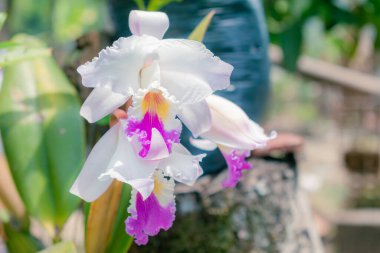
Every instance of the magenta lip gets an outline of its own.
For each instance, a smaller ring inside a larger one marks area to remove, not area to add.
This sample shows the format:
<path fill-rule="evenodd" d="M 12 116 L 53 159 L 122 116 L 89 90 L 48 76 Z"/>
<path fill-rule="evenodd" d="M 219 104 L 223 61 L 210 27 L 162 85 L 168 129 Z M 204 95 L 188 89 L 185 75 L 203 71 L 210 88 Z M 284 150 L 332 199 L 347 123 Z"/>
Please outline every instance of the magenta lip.
<path fill-rule="evenodd" d="M 226 160 L 228 166 L 229 174 L 227 178 L 223 183 L 223 187 L 227 188 L 231 188 L 235 187 L 241 178 L 242 176 L 242 172 L 243 170 L 247 170 L 251 168 L 251 164 L 250 164 L 244 159 L 249 156 L 249 152 L 243 152 L 239 155 L 237 150 L 232 150 L 232 152 L 231 153 L 227 155 L 223 154 Z"/>
<path fill-rule="evenodd" d="M 126 226 L 126 232 L 130 235 L 134 237 L 136 244 L 141 245 L 146 245 L 148 242 L 150 236 L 154 236 L 158 234 L 161 229 L 168 230 L 172 225 L 175 218 L 175 213 L 176 209 L 174 201 L 170 203 L 165 207 L 162 207 L 153 192 L 144 202 L 141 194 L 137 192 L 136 199 L 136 203 L 135 210 L 130 211 L 131 216 L 127 218 L 125 222 Z"/>
<path fill-rule="evenodd" d="M 133 137 L 131 136 L 138 135 L 138 140 L 141 144 L 142 147 L 138 154 L 143 158 L 147 156 L 149 152 L 151 143 L 152 133 L 153 128 L 157 129 L 163 138 L 170 154 L 171 151 L 172 143 L 179 143 L 180 139 L 180 131 L 177 130 L 165 131 L 163 122 L 160 119 L 157 114 L 153 114 L 149 112 L 145 113 L 143 118 L 140 122 L 135 118 L 131 117 L 128 121 L 125 131 L 128 137 Z"/>

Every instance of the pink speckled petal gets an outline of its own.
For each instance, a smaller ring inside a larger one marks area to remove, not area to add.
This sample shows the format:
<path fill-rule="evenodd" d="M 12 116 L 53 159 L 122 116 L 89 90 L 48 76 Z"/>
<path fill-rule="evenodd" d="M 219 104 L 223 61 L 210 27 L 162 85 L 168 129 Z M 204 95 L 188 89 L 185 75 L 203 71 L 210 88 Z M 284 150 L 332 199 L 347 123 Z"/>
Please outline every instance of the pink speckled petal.
<path fill-rule="evenodd" d="M 141 245 L 147 244 L 149 236 L 154 236 L 158 234 L 161 229 L 168 230 L 172 225 L 175 218 L 175 212 L 176 210 L 174 198 L 174 183 L 173 179 L 165 178 L 163 173 L 161 171 L 157 171 L 154 177 L 156 187 L 148 198 L 144 200 L 140 193 L 139 193 L 134 190 L 132 191 L 131 204 L 127 211 L 131 214 L 125 222 L 126 226 L 126 232 L 135 238 L 136 244 Z"/>
<path fill-rule="evenodd" d="M 250 164 L 246 161 L 246 157 L 248 157 L 250 153 L 249 151 L 230 150 L 230 152 L 226 153 L 222 151 L 223 156 L 225 157 L 228 168 L 229 174 L 227 178 L 223 183 L 224 188 L 230 188 L 235 187 L 240 180 L 243 175 L 243 170 L 247 170 L 251 168 L 251 164 Z"/>
<path fill-rule="evenodd" d="M 143 158 L 155 159 L 159 159 L 163 158 L 162 154 L 159 152 L 159 148 L 163 149 L 167 149 L 169 154 L 171 151 L 172 143 L 179 143 L 181 129 L 176 129 L 168 131 L 164 130 L 164 124 L 156 114 L 150 114 L 149 112 L 144 115 L 142 120 L 140 121 L 135 118 L 131 117 L 128 121 L 125 131 L 129 138 L 130 137 L 137 136 L 137 140 L 141 145 L 141 149 L 138 154 Z M 153 142 L 162 140 L 153 134 L 158 133 L 160 134 L 163 140 L 166 147 L 157 147 L 158 144 Z M 155 147 L 153 153 L 149 153 L 152 147 Z M 155 131 L 152 130 L 155 129 Z"/>

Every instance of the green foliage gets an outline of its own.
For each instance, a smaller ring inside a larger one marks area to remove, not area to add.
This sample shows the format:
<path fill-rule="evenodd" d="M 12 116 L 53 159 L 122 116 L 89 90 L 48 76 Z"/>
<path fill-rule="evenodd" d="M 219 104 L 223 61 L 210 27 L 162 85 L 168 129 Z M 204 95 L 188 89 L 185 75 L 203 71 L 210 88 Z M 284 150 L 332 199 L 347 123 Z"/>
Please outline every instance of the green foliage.
<path fill-rule="evenodd" d="M 321 35 L 334 36 L 334 28 L 338 25 L 344 25 L 349 29 L 354 28 L 352 35 L 356 37 L 355 44 L 358 40 L 357 33 L 364 26 L 370 24 L 374 25 L 379 33 L 380 31 L 380 20 L 377 15 L 380 11 L 380 1 L 376 0 L 360 1 L 346 1 L 342 0 L 332 1 L 308 0 L 269 0 L 264 2 L 267 16 L 267 20 L 272 42 L 279 44 L 284 53 L 284 66 L 290 70 L 295 70 L 298 57 L 305 47 L 305 41 L 303 29 L 310 19 L 317 19 L 322 21 L 324 31 Z M 380 36 L 377 36 L 376 45 L 380 49 Z M 346 50 L 341 53 L 349 57 Z M 350 46 L 351 49 L 356 46 Z"/>
<path fill-rule="evenodd" d="M 4 68 L 4 74 L 3 87 L 0 94 L 0 129 L 2 134 L 5 153 L 17 188 L 29 214 L 39 219 L 52 235 L 61 229 L 68 217 L 79 204 L 79 199 L 71 195 L 68 190 L 78 173 L 84 157 L 85 146 L 83 122 L 78 113 L 80 106 L 76 92 L 56 63 L 50 55 L 16 63 Z M 41 42 L 30 36 L 16 36 L 13 41 L 37 50 L 45 49 Z"/>
<path fill-rule="evenodd" d="M 148 11 L 155 11 L 159 10 L 169 4 L 175 2 L 180 2 L 183 0 L 150 0 L 148 5 L 147 8 Z"/>
<path fill-rule="evenodd" d="M 54 245 L 44 250 L 37 252 L 40 253 L 77 253 L 77 251 L 74 244 L 70 241 L 66 241 L 68 242 L 62 242 Z"/>
<path fill-rule="evenodd" d="M 36 252 L 42 248 L 42 244 L 26 230 L 22 230 L 18 229 L 11 224 L 5 224 L 4 227 L 5 233 L 7 236 L 6 244 L 8 249 L 9 253 L 15 253 L 32 252 Z"/>
<path fill-rule="evenodd" d="M 94 30 L 98 30 L 104 27 L 105 14 L 106 6 L 106 1 L 102 0 L 57 0 L 54 5 L 53 16 L 52 14 L 53 22 L 53 28 L 54 38 L 59 42 L 65 42 L 74 40 L 89 31 Z"/>
<path fill-rule="evenodd" d="M 11 34 L 26 33 L 39 36 L 50 42 L 56 42 L 60 43 L 72 41 L 89 31 L 94 29 L 99 30 L 104 28 L 106 12 L 106 0 L 12 0 L 9 16 L 8 28 Z"/>

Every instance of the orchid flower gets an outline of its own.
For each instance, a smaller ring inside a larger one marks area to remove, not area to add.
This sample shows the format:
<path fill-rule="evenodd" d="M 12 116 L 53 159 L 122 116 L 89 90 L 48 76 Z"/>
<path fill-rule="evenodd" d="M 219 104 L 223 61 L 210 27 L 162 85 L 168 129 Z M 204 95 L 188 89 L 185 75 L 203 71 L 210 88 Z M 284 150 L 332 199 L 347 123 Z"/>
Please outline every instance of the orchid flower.
<path fill-rule="evenodd" d="M 187 152 L 178 142 L 182 124 L 176 117 L 177 115 L 195 136 L 211 127 L 211 118 L 205 98 L 215 90 L 222 89 L 230 85 L 230 77 L 233 67 L 216 57 L 199 42 L 182 39 L 161 39 L 169 26 L 167 14 L 159 12 L 131 11 L 129 21 L 132 36 L 118 39 L 112 46 L 101 51 L 98 57 L 78 68 L 83 84 L 94 89 L 81 108 L 81 115 L 91 122 L 95 121 L 112 112 L 131 98 L 133 102 L 128 111 L 128 119 L 122 121 L 118 128 L 114 127 L 99 141 L 90 154 L 81 172 L 72 188 L 72 192 L 87 201 L 93 201 L 107 189 L 112 177 L 129 184 L 142 194 L 144 198 L 148 197 L 153 188 L 152 175 L 157 166 Z M 174 169 L 179 170 L 178 181 L 187 181 L 183 178 L 187 173 L 186 166 Z"/>
<path fill-rule="evenodd" d="M 190 139 L 190 142 L 195 146 L 201 149 L 210 151 L 214 149 L 219 148 L 227 163 L 229 174 L 228 178 L 223 182 L 223 186 L 228 188 L 236 186 L 242 176 L 244 170 L 248 170 L 252 166 L 245 160 L 249 156 L 251 150 L 264 147 L 269 140 L 276 137 L 276 133 L 272 132 L 268 137 L 265 133 L 263 129 L 249 118 L 246 114 L 240 107 L 226 99 L 215 95 L 211 95 L 206 99 L 212 120 L 212 125 L 210 129 L 199 136 L 203 139 Z"/>
<path fill-rule="evenodd" d="M 89 202 L 96 200 L 110 185 L 114 179 L 131 185 L 133 189 L 129 211 L 131 215 L 126 222 L 126 231 L 136 238 L 137 244 L 146 244 L 149 236 L 156 235 L 160 229 L 168 230 L 174 219 L 175 207 L 173 191 L 174 180 L 191 185 L 202 173 L 199 163 L 205 155 L 192 156 L 178 141 L 182 128 L 181 121 L 190 129 L 195 137 L 211 128 L 211 114 L 205 99 L 216 90 L 225 89 L 230 83 L 230 77 L 233 67 L 217 58 L 199 42 L 182 39 L 161 39 L 169 26 L 168 16 L 160 12 L 131 11 L 129 21 L 132 36 L 118 39 L 112 46 L 102 50 L 96 58 L 78 68 L 84 86 L 94 88 L 80 110 L 81 115 L 92 123 L 111 113 L 131 99 L 132 105 L 127 112 L 128 117 L 111 128 L 94 146 L 70 191 L 74 194 Z"/>
<path fill-rule="evenodd" d="M 185 184 L 192 185 L 203 172 L 199 164 L 204 155 L 193 156 L 180 144 L 173 144 L 172 149 L 172 153 L 167 157 L 160 160 L 149 160 L 143 159 L 132 150 L 132 146 L 128 136 L 125 134 L 123 125 L 127 124 L 126 120 L 120 120 L 120 122 L 111 128 L 97 143 L 94 147 L 85 163 L 81 172 L 71 189 L 70 192 L 89 202 L 96 200 L 111 184 L 114 179 L 130 185 L 133 187 L 130 204 L 128 211 L 131 215 L 126 221 L 126 232 L 136 238 L 136 243 L 140 245 L 148 243 L 148 236 L 154 236 L 162 229 L 166 230 L 170 228 L 175 218 L 174 185 L 174 180 L 178 181 Z"/>
<path fill-rule="evenodd" d="M 138 152 L 141 157 L 152 160 L 167 157 L 172 150 L 173 143 L 179 143 L 179 138 L 181 131 L 181 123 L 176 116 L 190 129 L 195 136 L 209 128 L 211 123 L 210 115 L 201 112 L 207 107 L 204 99 L 215 91 L 227 88 L 230 83 L 230 77 L 233 67 L 213 55 L 202 43 L 184 39 L 161 39 L 169 26 L 169 21 L 166 13 L 158 12 L 131 11 L 129 18 L 129 26 L 133 35 L 126 38 L 121 38 L 114 42 L 112 46 L 102 50 L 96 58 L 78 68 L 84 86 L 95 88 L 84 103 L 81 109 L 81 115 L 92 123 L 111 113 L 131 98 L 133 102 L 132 108 L 128 113 L 129 117 L 125 130 L 126 135 L 131 138 L 134 150 Z"/>

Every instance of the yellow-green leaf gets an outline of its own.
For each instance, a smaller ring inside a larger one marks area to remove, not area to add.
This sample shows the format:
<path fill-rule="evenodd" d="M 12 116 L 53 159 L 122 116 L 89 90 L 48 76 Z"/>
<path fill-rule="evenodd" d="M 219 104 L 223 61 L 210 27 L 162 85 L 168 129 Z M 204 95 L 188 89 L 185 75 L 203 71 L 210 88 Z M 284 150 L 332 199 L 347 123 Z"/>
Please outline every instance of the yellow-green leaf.
<path fill-rule="evenodd" d="M 196 40 L 197 41 L 202 42 L 206 33 L 210 23 L 212 19 L 215 14 L 215 11 L 213 10 L 209 12 L 207 16 L 202 19 L 202 20 L 192 32 L 189 36 L 188 38 L 192 40 Z"/>
<path fill-rule="evenodd" d="M 104 194 L 91 204 L 87 220 L 85 243 L 86 252 L 97 253 L 105 253 L 108 243 L 110 242 L 113 231 L 115 224 L 115 219 L 120 205 L 120 201 L 122 190 L 123 183 L 115 180 Z"/>

